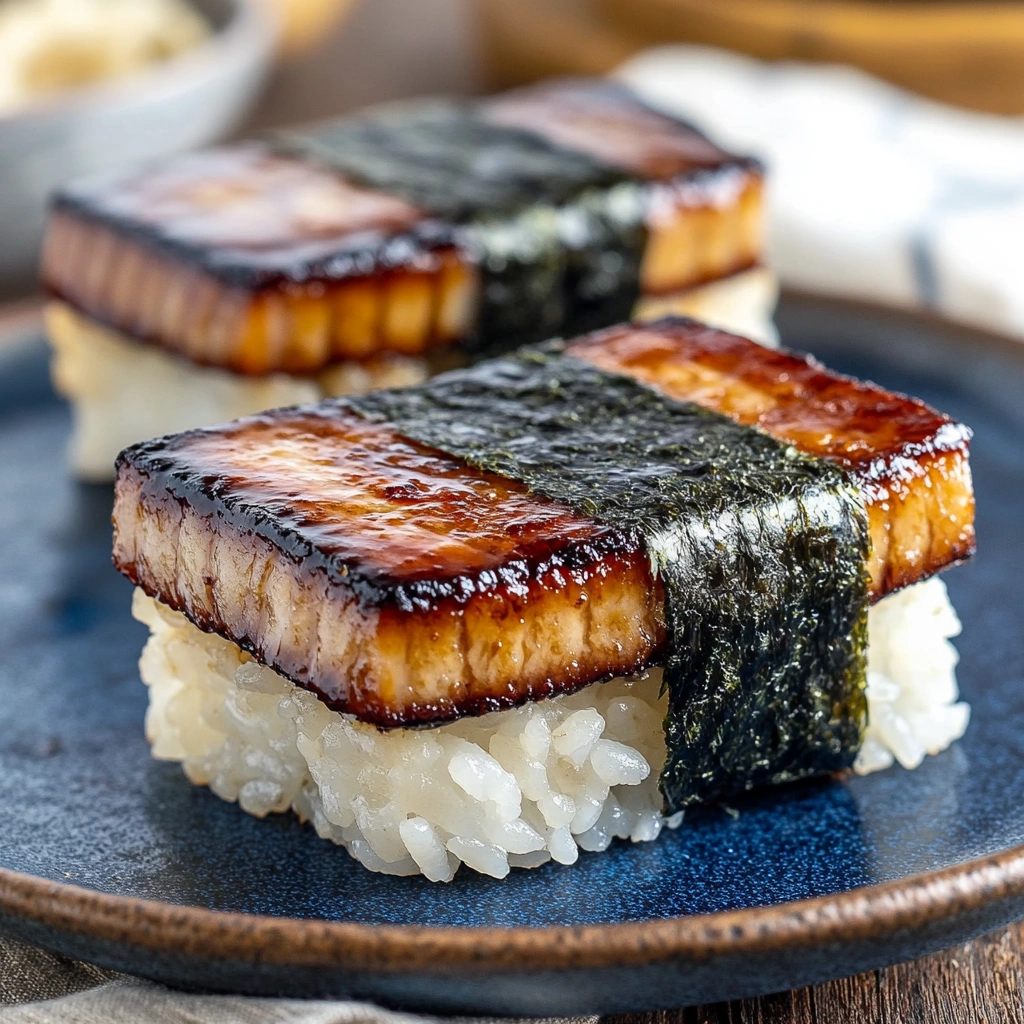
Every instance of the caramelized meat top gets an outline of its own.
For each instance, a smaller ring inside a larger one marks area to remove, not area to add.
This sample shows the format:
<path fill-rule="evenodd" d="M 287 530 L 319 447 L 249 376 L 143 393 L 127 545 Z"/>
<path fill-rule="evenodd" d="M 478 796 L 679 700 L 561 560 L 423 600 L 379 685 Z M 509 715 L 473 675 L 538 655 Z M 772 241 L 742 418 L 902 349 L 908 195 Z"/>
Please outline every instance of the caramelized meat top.
<path fill-rule="evenodd" d="M 630 375 L 678 399 L 694 401 L 788 441 L 805 452 L 837 461 L 851 472 L 865 488 L 915 475 L 920 458 L 940 452 L 966 451 L 971 431 L 920 401 L 828 370 L 812 357 L 760 347 L 743 338 L 689 321 L 668 319 L 649 326 L 618 326 L 574 342 L 568 351 L 606 370 Z"/>
<path fill-rule="evenodd" d="M 615 83 L 565 79 L 511 91 L 483 101 L 482 108 L 490 121 L 533 131 L 562 146 L 581 151 L 647 179 L 661 181 L 697 171 L 732 166 L 759 173 L 760 167 L 755 160 L 733 156 L 714 144 L 693 126 L 658 112 L 640 102 L 631 92 Z"/>
<path fill-rule="evenodd" d="M 319 407 L 300 407 L 254 416 L 222 428 L 201 430 L 135 447 L 127 460 L 150 471 L 163 464 L 170 473 L 152 473 L 148 492 L 171 492 L 199 508 L 214 509 L 237 527 L 264 534 L 289 553 L 321 564 L 341 579 L 382 588 L 401 584 L 475 577 L 507 567 L 511 561 L 543 558 L 556 549 L 586 542 L 606 547 L 614 532 L 559 505 L 530 494 L 523 484 L 470 469 L 458 460 L 406 440 L 389 428 L 327 404 Z"/>
<path fill-rule="evenodd" d="M 332 578 L 360 588 L 374 601 L 400 593 L 401 603 L 478 592 L 501 578 L 505 584 L 554 560 L 569 571 L 604 555 L 638 555 L 616 531 L 528 491 L 521 484 L 469 468 L 457 460 L 405 440 L 391 428 L 367 422 L 330 401 L 319 406 L 279 410 L 229 424 L 141 444 L 121 455 L 120 470 L 136 472 L 149 499 L 188 503 L 201 514 L 218 516 L 228 528 L 264 535 L 288 555 L 329 571 Z M 973 503 L 966 457 L 970 431 L 920 402 L 832 373 L 806 357 L 774 351 L 685 319 L 667 319 L 654 324 L 616 327 L 572 342 L 568 352 L 608 370 L 631 375 L 680 399 L 693 400 L 793 443 L 797 448 L 841 462 L 864 487 L 878 564 L 872 566 L 876 597 L 968 555 L 973 547 Z M 889 536 L 916 481 L 929 502 L 902 519 L 897 545 Z"/>
<path fill-rule="evenodd" d="M 353 249 L 379 238 L 400 235 L 428 218 L 427 214 L 396 195 L 356 185 L 337 172 L 305 160 L 278 154 L 264 144 L 247 143 L 169 158 L 160 164 L 72 184 L 61 192 L 55 206 L 197 251 L 221 250 L 220 258 L 230 263 L 232 253 L 277 253 L 278 261 L 311 247 L 307 259 L 328 254 L 334 248 Z M 704 170 L 738 168 L 760 175 L 757 161 L 728 155 L 691 127 L 645 107 L 625 89 L 604 82 L 580 80 L 516 91 L 483 101 L 475 109 L 484 121 L 526 130 L 564 148 L 584 152 L 611 166 L 657 182 Z M 704 205 L 715 202 L 715 186 L 706 181 L 698 187 Z M 722 201 L 736 201 L 736 187 L 723 191 Z M 500 160 L 503 154 L 497 149 L 492 158 Z"/>
<path fill-rule="evenodd" d="M 400 198 L 353 185 L 335 173 L 289 157 L 278 156 L 256 143 L 177 156 L 159 165 L 125 173 L 116 179 L 73 187 L 68 193 L 69 202 L 125 225 L 149 228 L 167 241 L 206 248 L 269 253 L 284 248 L 289 250 L 313 244 L 335 249 L 342 239 L 368 232 L 388 235 L 398 233 L 421 221 L 425 215 Z"/>

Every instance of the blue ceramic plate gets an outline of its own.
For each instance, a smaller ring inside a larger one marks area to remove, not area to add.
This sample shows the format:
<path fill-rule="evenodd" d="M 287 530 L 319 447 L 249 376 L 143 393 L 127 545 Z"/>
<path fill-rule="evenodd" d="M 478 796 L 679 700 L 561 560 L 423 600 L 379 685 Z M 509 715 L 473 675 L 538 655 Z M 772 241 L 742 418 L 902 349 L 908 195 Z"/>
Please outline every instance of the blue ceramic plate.
<path fill-rule="evenodd" d="M 926 320 L 822 301 L 789 300 L 779 318 L 788 345 L 814 351 L 833 366 L 918 395 L 973 426 L 980 555 L 946 577 L 963 625 L 960 680 L 975 713 L 965 740 L 912 773 L 896 768 L 869 777 L 789 786 L 754 796 L 738 805 L 739 816 L 713 811 L 690 815 L 683 828 L 651 844 L 618 844 L 569 868 L 554 864 L 497 881 L 465 871 L 449 886 L 372 874 L 289 816 L 260 822 L 187 782 L 176 766 L 151 761 L 142 732 L 146 695 L 135 668 L 145 631 L 129 617 L 131 587 L 109 567 L 110 489 L 71 483 L 62 466 L 69 415 L 48 389 L 43 350 L 30 346 L 8 353 L 0 372 L 0 930 L 71 954 L 180 985 L 221 990 L 355 996 L 424 1009 L 537 1014 L 648 1009 L 766 992 L 879 966 L 958 942 L 1024 913 L 1024 634 L 1022 511 L 1024 502 L 1024 347 Z"/>

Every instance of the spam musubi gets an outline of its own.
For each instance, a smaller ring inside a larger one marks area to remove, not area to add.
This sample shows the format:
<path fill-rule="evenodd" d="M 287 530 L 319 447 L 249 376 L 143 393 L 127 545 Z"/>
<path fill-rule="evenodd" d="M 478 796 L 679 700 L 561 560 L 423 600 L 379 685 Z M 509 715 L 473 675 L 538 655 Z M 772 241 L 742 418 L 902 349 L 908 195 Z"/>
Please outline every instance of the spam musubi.
<path fill-rule="evenodd" d="M 763 170 L 756 160 L 726 153 L 690 126 L 649 108 L 624 88 L 601 80 L 555 82 L 479 100 L 421 100 L 375 108 L 337 120 L 68 185 L 54 199 L 43 255 L 43 280 L 52 297 L 48 315 L 56 384 L 73 401 L 76 423 L 71 462 L 82 477 L 109 478 L 117 451 L 134 441 L 292 403 L 420 381 L 438 369 L 555 335 L 567 336 L 666 308 L 767 337 L 776 284 L 762 261 Z"/>
<path fill-rule="evenodd" d="M 606 848 L 616 837 L 646 840 L 682 823 L 686 808 L 809 775 L 916 765 L 963 734 L 969 710 L 957 700 L 952 638 L 960 628 L 937 573 L 972 554 L 974 509 L 967 428 L 916 400 L 830 372 L 803 355 L 773 350 L 684 318 L 667 318 L 534 345 L 437 376 L 424 384 L 285 409 L 136 445 L 117 460 L 114 564 L 138 586 L 134 613 L 153 631 L 140 665 L 152 697 L 146 726 L 155 756 L 182 762 L 190 778 L 257 815 L 292 809 L 372 870 L 450 880 L 461 865 L 493 875 Z"/>

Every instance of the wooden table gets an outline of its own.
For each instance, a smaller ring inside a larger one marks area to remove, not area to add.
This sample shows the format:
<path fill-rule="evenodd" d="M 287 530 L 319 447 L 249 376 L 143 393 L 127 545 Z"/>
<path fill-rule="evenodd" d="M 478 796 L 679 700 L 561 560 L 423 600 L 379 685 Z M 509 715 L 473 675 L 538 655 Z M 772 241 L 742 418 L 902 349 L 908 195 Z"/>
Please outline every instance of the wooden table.
<path fill-rule="evenodd" d="M 1024 921 L 957 948 L 910 963 L 804 989 L 761 998 L 651 1014 L 638 1014 L 604 1019 L 601 1024 L 1021 1024 L 1024 1020 Z"/>
<path fill-rule="evenodd" d="M 1024 5 L 1003 0 L 943 0 L 939 2 L 856 0 L 476 0 L 482 15 L 487 69 L 492 81 L 513 83 L 543 74 L 607 71 L 631 54 L 652 45 L 675 41 L 728 48 L 762 59 L 851 64 L 902 87 L 945 102 L 991 112 L 1018 115 L 1024 110 Z"/>

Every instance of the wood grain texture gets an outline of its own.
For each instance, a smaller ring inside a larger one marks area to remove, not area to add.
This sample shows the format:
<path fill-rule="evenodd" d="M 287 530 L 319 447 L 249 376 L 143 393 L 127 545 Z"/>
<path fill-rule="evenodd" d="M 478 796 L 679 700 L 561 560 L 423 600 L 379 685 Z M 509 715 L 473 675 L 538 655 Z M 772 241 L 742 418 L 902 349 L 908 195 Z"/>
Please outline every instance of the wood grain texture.
<path fill-rule="evenodd" d="M 796 60 L 854 65 L 901 86 L 941 101 L 1004 114 L 1020 114 L 1024 108 L 1024 63 L 1020 58 L 1024 40 L 1024 5 L 997 1 L 941 2 L 854 0 L 594 0 L 596 9 L 618 28 L 645 35 L 652 41 L 681 40 L 726 47 L 769 60 Z"/>
<path fill-rule="evenodd" d="M 900 86 L 944 102 L 1004 114 L 1024 113 L 1024 4 L 1003 2 L 892 2 L 845 0 L 479 0 L 485 67 L 491 82 L 505 85 L 556 74 L 592 74 L 607 71 L 646 46 L 678 41 L 728 48 L 767 60 L 792 60 L 853 65 Z"/>
<path fill-rule="evenodd" d="M 1022 1024 L 1024 1020 L 1024 921 L 953 949 L 913 962 L 799 990 L 754 999 L 648 1014 L 634 1014 L 603 1018 L 602 1024 Z"/>

